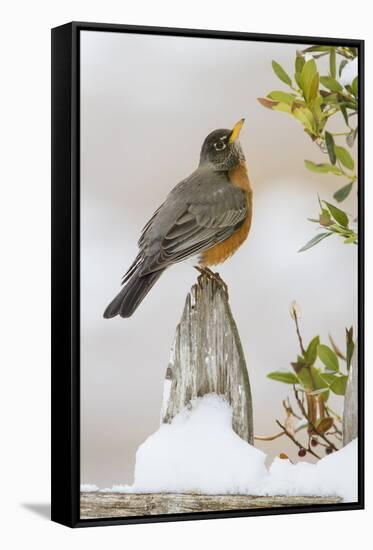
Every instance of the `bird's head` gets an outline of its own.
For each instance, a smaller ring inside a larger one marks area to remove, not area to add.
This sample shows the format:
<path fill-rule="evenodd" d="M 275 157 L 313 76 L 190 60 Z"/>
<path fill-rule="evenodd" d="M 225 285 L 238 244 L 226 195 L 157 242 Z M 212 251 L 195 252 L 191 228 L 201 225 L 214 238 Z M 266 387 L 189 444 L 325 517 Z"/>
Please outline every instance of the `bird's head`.
<path fill-rule="evenodd" d="M 243 118 L 234 125 L 233 129 L 219 129 L 212 132 L 207 136 L 202 146 L 200 158 L 200 166 L 208 164 L 217 170 L 230 170 L 245 159 L 243 151 L 238 138 L 244 122 Z"/>

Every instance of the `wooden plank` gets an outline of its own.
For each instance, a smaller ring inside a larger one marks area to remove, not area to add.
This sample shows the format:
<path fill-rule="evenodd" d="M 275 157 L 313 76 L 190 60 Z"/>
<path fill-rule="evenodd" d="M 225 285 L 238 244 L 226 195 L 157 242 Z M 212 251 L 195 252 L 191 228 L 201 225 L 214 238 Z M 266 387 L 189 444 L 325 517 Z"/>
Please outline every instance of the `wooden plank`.
<path fill-rule="evenodd" d="M 211 393 L 216 393 L 224 396 L 233 408 L 232 426 L 236 433 L 247 442 L 253 444 L 253 419 L 251 389 L 244 354 L 239 335 L 229 304 L 228 292 L 223 282 L 202 274 L 187 296 L 181 320 L 177 328 L 164 385 L 164 397 L 161 415 L 162 422 L 170 422 L 192 399 Z"/>
<path fill-rule="evenodd" d="M 342 499 L 336 496 L 321 497 L 317 496 L 275 496 L 225 495 L 211 495 L 187 493 L 171 494 L 164 493 L 134 494 L 91 492 L 81 492 L 81 519 L 117 517 L 129 517 L 178 513 L 208 512 L 271 508 L 295 506 L 306 506 L 320 504 L 338 504 Z"/>

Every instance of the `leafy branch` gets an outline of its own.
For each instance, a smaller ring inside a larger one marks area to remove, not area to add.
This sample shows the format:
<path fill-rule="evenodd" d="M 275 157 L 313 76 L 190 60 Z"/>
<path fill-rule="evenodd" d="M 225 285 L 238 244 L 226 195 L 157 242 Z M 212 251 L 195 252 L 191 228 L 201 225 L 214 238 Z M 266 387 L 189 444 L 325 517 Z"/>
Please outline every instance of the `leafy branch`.
<path fill-rule="evenodd" d="M 272 67 L 279 80 L 288 87 L 289 91 L 277 90 L 272 91 L 265 97 L 257 99 L 265 107 L 275 111 L 283 112 L 291 116 L 302 125 L 304 131 L 327 157 L 327 162 L 316 163 L 310 160 L 305 160 L 306 169 L 319 174 L 330 174 L 348 180 L 333 195 L 334 199 L 339 203 L 344 201 L 351 192 L 358 179 L 355 169 L 355 163 L 348 149 L 337 143 L 338 139 L 343 137 L 348 147 L 352 148 L 358 133 L 358 127 L 353 125 L 353 121 L 358 112 L 358 76 L 354 78 L 350 84 L 342 84 L 340 78 L 348 63 L 354 60 L 358 54 L 356 48 L 324 46 L 313 46 L 296 53 L 294 78 L 292 78 L 276 61 L 272 61 Z M 334 234 L 341 236 L 345 243 L 357 243 L 357 232 L 347 232 L 345 227 L 341 227 L 337 222 L 336 227 L 330 226 L 327 232 L 314 238 L 311 246 L 307 243 L 301 250 L 306 250 L 327 236 Z M 334 133 L 327 129 L 330 119 L 337 115 L 342 116 L 346 126 L 346 132 Z M 327 75 L 321 75 L 315 60 L 325 56 L 329 56 L 329 70 Z M 340 57 L 341 59 L 337 70 L 337 61 Z M 320 224 L 321 229 L 325 226 Z"/>
<path fill-rule="evenodd" d="M 284 422 L 276 421 L 282 432 L 269 436 L 256 436 L 255 438 L 264 441 L 272 440 L 285 435 L 298 447 L 298 456 L 303 457 L 307 454 L 320 458 L 314 448 L 318 446 L 324 447 L 327 454 L 337 450 L 341 439 L 341 418 L 328 404 L 330 393 L 340 396 L 344 396 L 354 347 L 353 334 L 353 328 L 346 329 L 346 350 L 343 355 L 330 336 L 330 346 L 320 342 L 319 336 L 315 336 L 305 347 L 299 325 L 299 310 L 297 304 L 293 302 L 290 312 L 294 322 L 300 350 L 295 361 L 291 362 L 292 370 L 271 372 L 266 376 L 273 380 L 292 385 L 294 399 L 299 413 L 295 412 L 289 398 L 282 403 L 286 413 Z M 306 446 L 299 440 L 298 433 L 305 429 L 308 437 Z M 342 371 L 340 367 L 340 359 L 346 364 L 347 373 Z"/>
<path fill-rule="evenodd" d="M 300 252 L 305 251 L 314 246 L 324 239 L 334 234 L 336 234 L 343 238 L 345 244 L 358 244 L 358 236 L 356 230 L 350 227 L 350 220 L 346 213 L 337 207 L 326 201 L 320 201 L 319 198 L 320 212 L 318 218 L 308 218 L 311 222 L 319 224 L 319 229 L 323 229 L 323 232 L 319 233 L 304 245 L 299 251 Z"/>

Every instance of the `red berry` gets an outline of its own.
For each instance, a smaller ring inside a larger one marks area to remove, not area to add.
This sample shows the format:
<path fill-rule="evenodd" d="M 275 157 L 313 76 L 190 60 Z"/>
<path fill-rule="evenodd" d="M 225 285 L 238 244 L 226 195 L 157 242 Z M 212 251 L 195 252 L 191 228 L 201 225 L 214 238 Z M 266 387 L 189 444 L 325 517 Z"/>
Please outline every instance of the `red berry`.
<path fill-rule="evenodd" d="M 299 457 L 303 457 L 305 456 L 307 451 L 305 450 L 307 449 L 302 448 L 300 450 L 299 448 L 298 455 Z"/>
<path fill-rule="evenodd" d="M 333 451 L 334 450 L 330 447 L 328 447 L 325 449 L 325 453 L 328 455 L 332 453 Z"/>
<path fill-rule="evenodd" d="M 317 439 L 313 438 L 312 437 L 310 442 L 312 447 L 313 445 L 314 447 L 318 445 L 318 443 Z"/>

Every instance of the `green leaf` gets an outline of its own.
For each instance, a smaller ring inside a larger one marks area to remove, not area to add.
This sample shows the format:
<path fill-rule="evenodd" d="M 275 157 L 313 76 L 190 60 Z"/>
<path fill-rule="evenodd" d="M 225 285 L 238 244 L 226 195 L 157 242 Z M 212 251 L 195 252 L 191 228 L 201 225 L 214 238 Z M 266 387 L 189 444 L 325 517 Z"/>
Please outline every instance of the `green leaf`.
<path fill-rule="evenodd" d="M 292 114 L 292 110 L 290 105 L 287 103 L 282 102 L 278 102 L 277 105 L 274 106 L 273 109 L 274 110 L 287 113 L 290 114 Z"/>
<path fill-rule="evenodd" d="M 348 223 L 349 223 L 346 213 L 335 206 L 325 201 L 323 201 L 326 206 L 327 206 L 330 213 L 337 223 L 346 228 L 348 227 Z"/>
<path fill-rule="evenodd" d="M 310 96 L 310 92 L 312 81 L 317 72 L 316 64 L 314 59 L 309 59 L 304 65 L 301 72 L 300 80 L 302 89 L 306 100 L 308 101 Z"/>
<path fill-rule="evenodd" d="M 310 367 L 310 373 L 312 380 L 312 389 L 315 390 L 325 389 L 328 390 L 328 385 L 324 379 L 323 380 L 322 374 L 319 369 L 314 366 Z M 328 399 L 329 395 L 328 391 L 322 393 L 326 401 Z"/>
<path fill-rule="evenodd" d="M 305 63 L 305 59 L 303 56 L 303 55 L 297 53 L 297 55 L 295 61 L 295 69 L 296 73 L 301 73 L 302 70 Z"/>
<path fill-rule="evenodd" d="M 286 84 L 290 86 L 291 86 L 292 82 L 291 79 L 284 69 L 277 62 L 273 60 L 272 63 L 272 67 L 275 73 L 280 80 Z"/>
<path fill-rule="evenodd" d="M 339 202 L 341 202 L 347 198 L 347 197 L 350 193 L 352 189 L 353 184 L 353 180 L 351 182 L 344 186 L 334 193 L 333 198 Z"/>
<path fill-rule="evenodd" d="M 339 77 L 341 77 L 342 72 L 344 68 L 348 62 L 348 60 L 347 59 L 343 59 L 340 64 L 339 69 Z"/>
<path fill-rule="evenodd" d="M 320 94 L 322 98 L 322 102 L 325 104 L 334 104 L 338 109 L 339 107 L 339 96 L 337 93 L 327 92 L 323 91 L 325 90 L 320 90 Z"/>
<path fill-rule="evenodd" d="M 281 91 L 276 90 L 271 92 L 268 95 L 269 98 L 273 100 L 290 104 L 294 101 L 295 97 L 294 95 Z"/>
<path fill-rule="evenodd" d="M 329 165 L 325 163 L 319 164 L 314 163 L 313 161 L 305 160 L 304 162 L 307 169 L 313 172 L 318 173 L 327 173 L 331 170 L 329 170 Z"/>
<path fill-rule="evenodd" d="M 307 348 L 305 356 L 306 360 L 309 365 L 313 365 L 316 360 L 317 356 L 317 349 L 320 342 L 319 336 L 315 336 L 310 342 Z"/>
<path fill-rule="evenodd" d="M 310 366 L 310 370 L 313 381 L 313 385 L 314 389 L 327 388 L 328 385 L 322 377 L 322 373 L 320 369 L 314 366 Z"/>
<path fill-rule="evenodd" d="M 332 173 L 337 175 L 341 175 L 342 173 L 338 168 L 330 164 L 325 163 L 317 164 L 311 161 L 307 160 L 304 161 L 304 162 L 307 169 L 313 172 L 318 173 Z"/>
<path fill-rule="evenodd" d="M 350 233 L 349 237 L 344 240 L 344 244 L 357 244 L 358 242 L 357 234 L 356 234 L 352 231 L 350 231 Z"/>
<path fill-rule="evenodd" d="M 297 372 L 297 376 L 300 382 L 304 389 L 311 390 L 315 389 L 313 385 L 312 378 L 310 372 L 310 368 L 307 366 L 302 366 Z"/>
<path fill-rule="evenodd" d="M 310 46 L 303 50 L 303 52 L 326 52 L 331 50 L 332 48 L 333 50 L 333 46 L 318 46 L 314 45 L 316 46 Z"/>
<path fill-rule="evenodd" d="M 345 167 L 351 170 L 355 169 L 354 168 L 354 161 L 351 155 L 348 150 L 343 147 L 339 146 L 335 146 L 334 148 L 336 156 Z"/>
<path fill-rule="evenodd" d="M 319 122 L 318 123 L 320 131 L 321 132 L 325 125 L 327 121 L 327 119 L 325 116 L 322 108 L 323 104 L 323 99 L 318 90 L 317 95 L 314 101 L 313 102 L 313 110 L 315 119 Z"/>
<path fill-rule="evenodd" d="M 314 102 L 318 95 L 319 89 L 319 73 L 317 72 L 313 77 L 310 86 L 308 94 L 308 100 L 311 104 L 312 103 Z"/>
<path fill-rule="evenodd" d="M 307 250 L 314 246 L 320 242 L 327 237 L 328 237 L 333 234 L 329 232 L 323 232 L 325 233 L 320 233 L 313 238 L 305 244 L 302 248 L 298 250 L 298 252 L 302 252 Z"/>
<path fill-rule="evenodd" d="M 321 84 L 325 87 L 333 92 L 342 92 L 343 88 L 341 84 L 334 78 L 326 76 L 321 76 L 320 79 Z"/>
<path fill-rule="evenodd" d="M 314 119 L 312 113 L 308 108 L 304 107 L 298 107 L 292 110 L 292 112 L 293 116 L 299 120 L 305 127 L 308 130 L 312 133 L 314 129 Z"/>
<path fill-rule="evenodd" d="M 345 105 L 340 105 L 340 110 L 342 114 L 346 125 L 349 127 L 349 121 L 347 111 Z"/>
<path fill-rule="evenodd" d="M 299 381 L 297 377 L 294 373 L 290 372 L 280 371 L 274 371 L 266 375 L 269 379 L 285 383 L 294 385 L 299 383 Z"/>
<path fill-rule="evenodd" d="M 353 340 L 353 327 L 350 327 L 350 329 L 346 329 L 346 362 L 347 368 L 349 371 L 350 367 L 352 358 L 354 350 L 355 344 Z"/>
<path fill-rule="evenodd" d="M 337 377 L 330 386 L 330 390 L 337 395 L 345 395 L 348 378 L 348 376 L 347 375 L 343 375 L 338 377 Z"/>
<path fill-rule="evenodd" d="M 329 386 L 338 378 L 338 376 L 337 374 L 325 373 L 321 373 L 321 375 L 322 377 Z"/>
<path fill-rule="evenodd" d="M 333 136 L 327 131 L 325 131 L 325 141 L 330 161 L 334 166 L 336 162 L 336 156 L 334 148 L 335 145 Z"/>
<path fill-rule="evenodd" d="M 317 349 L 317 353 L 320 359 L 329 371 L 339 371 L 339 365 L 338 358 L 334 351 L 330 347 L 326 345 L 320 344 Z"/>
<path fill-rule="evenodd" d="M 336 77 L 336 50 L 334 49 L 330 51 L 329 60 L 329 66 L 330 76 L 335 79 Z"/>
<path fill-rule="evenodd" d="M 296 72 L 294 75 L 294 78 L 296 82 L 300 89 L 301 87 L 302 89 L 301 74 L 300 72 Z"/>
<path fill-rule="evenodd" d="M 358 77 L 355 77 L 351 85 L 351 89 L 354 96 L 357 97 L 358 97 Z"/>

